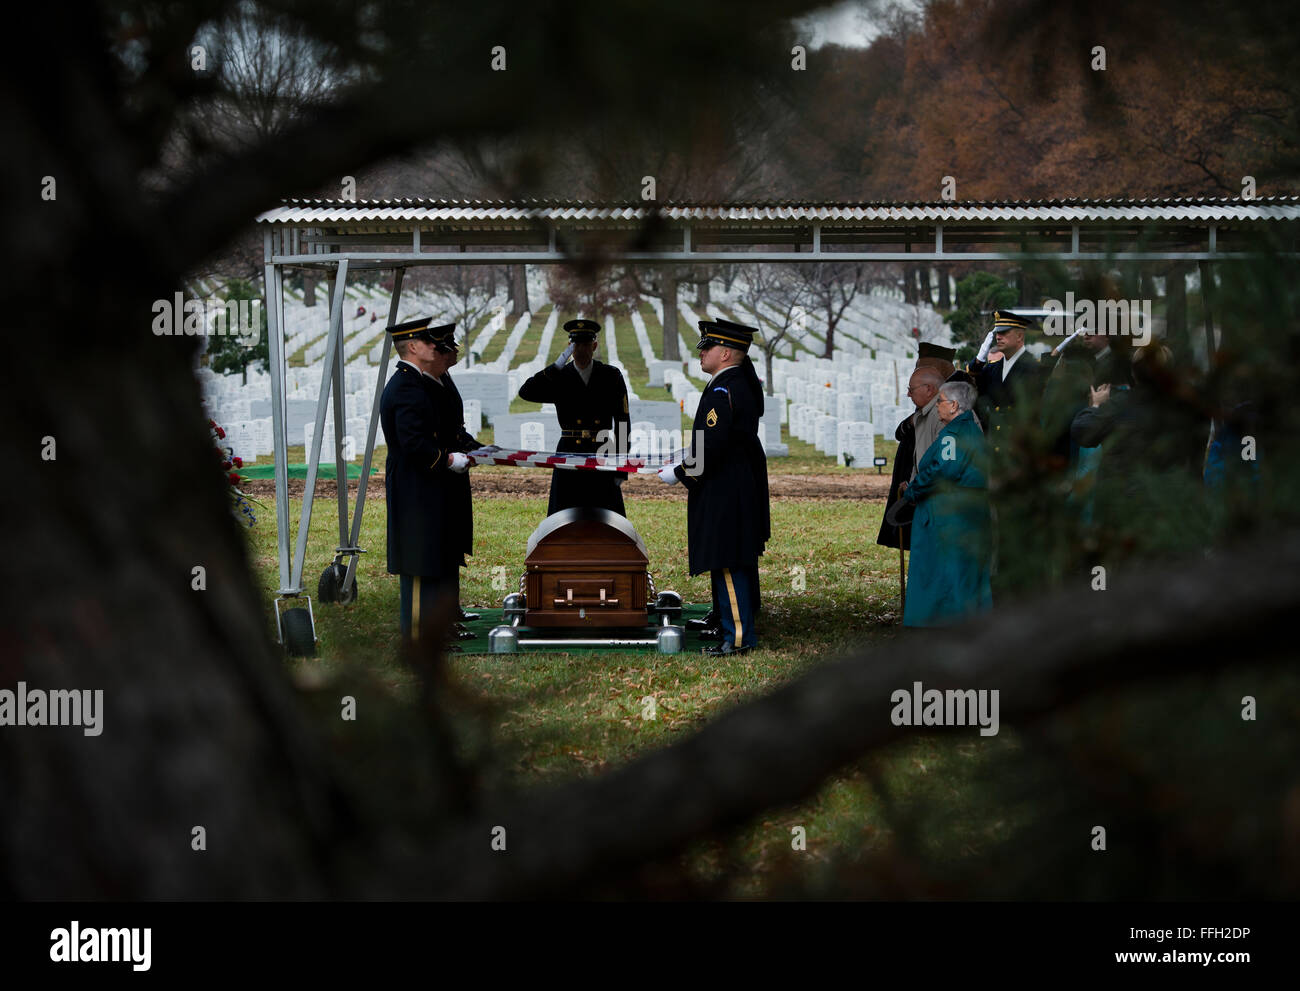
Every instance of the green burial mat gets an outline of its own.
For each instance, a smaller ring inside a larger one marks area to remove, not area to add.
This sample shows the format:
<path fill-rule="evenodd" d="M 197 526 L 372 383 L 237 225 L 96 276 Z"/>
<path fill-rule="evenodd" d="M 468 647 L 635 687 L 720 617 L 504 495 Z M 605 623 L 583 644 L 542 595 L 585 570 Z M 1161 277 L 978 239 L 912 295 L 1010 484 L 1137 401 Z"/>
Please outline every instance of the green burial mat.
<path fill-rule="evenodd" d="M 271 479 L 275 477 L 275 469 L 273 464 L 246 466 L 238 470 L 239 474 L 250 479 Z M 307 466 L 303 464 L 288 464 L 287 469 L 287 477 L 293 479 L 305 479 L 307 474 Z M 335 463 L 319 464 L 317 479 L 336 479 Z M 346 476 L 350 479 L 358 479 L 361 474 L 361 466 L 348 463 Z M 372 466 L 370 474 L 375 475 L 379 470 Z"/>
<path fill-rule="evenodd" d="M 563 639 L 608 637 L 622 639 L 653 639 L 657 633 L 658 627 L 647 626 L 638 628 L 535 629 L 521 626 L 515 628 L 521 639 L 544 638 L 559 640 Z M 473 609 L 468 611 L 479 613 L 480 619 L 464 625 L 475 635 L 474 639 L 457 641 L 462 653 L 469 654 L 490 654 L 488 633 L 503 622 L 503 611 L 499 609 Z M 617 645 L 611 646 L 533 645 L 520 647 L 517 653 L 613 653 L 640 652 L 657 653 L 654 645 L 641 646 Z M 702 639 L 694 632 L 686 631 L 682 654 L 699 654 L 702 647 L 714 645 L 720 641 Z M 707 604 L 694 605 L 685 604 L 682 613 L 682 623 L 689 619 L 701 618 L 710 610 Z M 761 640 L 762 627 L 760 622 L 759 631 Z M 498 655 L 506 658 L 512 655 Z"/>

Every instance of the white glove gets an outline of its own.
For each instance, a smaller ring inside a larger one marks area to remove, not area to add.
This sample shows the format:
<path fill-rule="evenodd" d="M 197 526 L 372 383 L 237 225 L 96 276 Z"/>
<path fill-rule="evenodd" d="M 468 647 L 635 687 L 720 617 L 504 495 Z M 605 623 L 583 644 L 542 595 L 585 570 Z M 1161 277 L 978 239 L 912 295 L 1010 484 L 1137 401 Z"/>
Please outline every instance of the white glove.
<path fill-rule="evenodd" d="M 669 465 L 660 469 L 658 473 L 660 480 L 670 485 L 677 484 L 679 481 L 675 473 L 675 465 Z"/>
<path fill-rule="evenodd" d="M 464 454 L 460 452 L 451 452 L 448 468 L 452 471 L 458 473 L 464 473 L 470 465 L 469 458 Z"/>
<path fill-rule="evenodd" d="M 990 330 L 987 335 L 977 355 L 977 360 L 982 362 L 986 360 L 994 342 L 994 331 Z"/>
<path fill-rule="evenodd" d="M 554 364 L 556 369 L 562 370 L 573 354 L 575 346 L 573 342 L 570 342 L 560 355 Z"/>

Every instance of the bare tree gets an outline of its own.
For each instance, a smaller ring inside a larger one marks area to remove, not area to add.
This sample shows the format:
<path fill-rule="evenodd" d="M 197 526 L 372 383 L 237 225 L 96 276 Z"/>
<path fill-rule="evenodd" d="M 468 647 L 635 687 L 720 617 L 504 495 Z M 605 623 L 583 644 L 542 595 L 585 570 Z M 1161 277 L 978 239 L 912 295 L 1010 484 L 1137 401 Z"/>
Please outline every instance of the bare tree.
<path fill-rule="evenodd" d="M 825 316 L 826 332 L 823 358 L 833 358 L 835 342 L 835 332 L 845 312 L 867 285 L 866 266 L 861 263 L 831 263 L 827 262 L 803 266 L 797 268 L 797 276 L 810 306 L 816 308 Z"/>
<path fill-rule="evenodd" d="M 748 268 L 739 278 L 741 290 L 738 294 L 741 302 L 754 316 L 761 334 L 757 339 L 764 356 L 764 379 L 768 395 L 774 394 L 773 359 L 794 330 L 804 328 L 810 298 L 796 266 L 756 265 Z"/>

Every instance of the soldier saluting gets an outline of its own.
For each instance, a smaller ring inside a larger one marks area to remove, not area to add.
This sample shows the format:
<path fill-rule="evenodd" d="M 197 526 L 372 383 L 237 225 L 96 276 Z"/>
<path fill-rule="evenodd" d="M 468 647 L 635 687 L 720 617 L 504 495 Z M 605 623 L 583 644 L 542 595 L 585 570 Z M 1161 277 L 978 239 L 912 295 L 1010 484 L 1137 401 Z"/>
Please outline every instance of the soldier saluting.
<path fill-rule="evenodd" d="M 713 600 L 722 631 L 722 644 L 702 649 L 704 654 L 719 655 L 745 652 L 758 644 L 754 623 L 759 601 L 758 560 L 771 533 L 766 457 L 756 431 L 764 408 L 762 385 L 747 353 L 756 329 L 720 319 L 700 321 L 701 338 L 697 345 L 702 369 L 712 376 L 699 402 L 694 423 L 691 448 L 693 468 L 681 464 L 664 467 L 658 475 L 666 484 L 684 483 L 688 491 L 688 542 L 690 575 L 710 572 Z"/>
<path fill-rule="evenodd" d="M 555 405 L 562 432 L 556 453 L 595 455 L 603 446 L 602 431 L 612 431 L 617 453 L 626 455 L 630 422 L 627 388 L 620 370 L 594 359 L 600 325 L 594 320 L 574 319 L 562 325 L 569 335 L 569 343 L 556 362 L 529 378 L 519 389 L 519 399 Z M 602 508 L 626 516 L 621 487 L 626 475 L 613 472 L 568 470 L 560 468 L 553 471 L 547 515 L 575 507 Z"/>
<path fill-rule="evenodd" d="M 1043 382 L 1039 362 L 1025 347 L 1026 334 L 1038 328 L 1033 320 L 1007 310 L 997 310 L 993 312 L 994 326 L 986 338 L 976 359 L 971 362 L 969 368 L 979 392 L 976 408 L 995 452 L 1004 448 L 1003 427 L 1010 424 L 1010 412 L 1018 402 L 1038 403 L 1042 392 Z M 1001 353 L 1001 361 L 990 362 L 986 359 L 993 346 Z"/>

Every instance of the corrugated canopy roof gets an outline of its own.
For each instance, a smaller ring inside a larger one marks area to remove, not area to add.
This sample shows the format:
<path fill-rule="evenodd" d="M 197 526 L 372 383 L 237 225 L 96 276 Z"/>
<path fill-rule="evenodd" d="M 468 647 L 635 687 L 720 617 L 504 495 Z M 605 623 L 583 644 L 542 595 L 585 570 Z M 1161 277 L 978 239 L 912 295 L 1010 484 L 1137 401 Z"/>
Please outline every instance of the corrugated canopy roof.
<path fill-rule="evenodd" d="M 642 221 L 656 214 L 666 221 L 745 225 L 749 223 L 943 223 L 1024 221 L 1042 223 L 1121 222 L 1247 222 L 1300 220 L 1300 196 L 1273 196 L 1250 200 L 1235 198 L 1103 199 L 841 203 L 780 201 L 747 203 L 608 203 L 568 200 L 449 200 L 421 198 L 347 201 L 291 199 L 259 216 L 258 223 L 309 226 L 339 226 L 381 223 L 391 228 L 432 224 L 501 224 L 575 222 L 615 226 Z"/>

